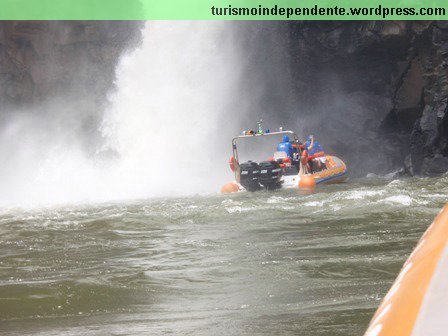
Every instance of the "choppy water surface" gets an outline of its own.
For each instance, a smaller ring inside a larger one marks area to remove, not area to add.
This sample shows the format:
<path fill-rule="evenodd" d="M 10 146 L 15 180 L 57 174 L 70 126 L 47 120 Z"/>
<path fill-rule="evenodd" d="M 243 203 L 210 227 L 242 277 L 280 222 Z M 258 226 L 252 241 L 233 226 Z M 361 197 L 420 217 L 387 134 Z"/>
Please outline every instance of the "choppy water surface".
<path fill-rule="evenodd" d="M 447 200 L 448 182 L 447 177 L 439 179 L 412 179 L 396 180 L 366 179 L 337 186 L 324 187 L 315 195 L 299 195 L 292 191 L 266 192 L 228 196 L 217 195 L 89 206 L 65 207 L 35 210 L 2 209 L 0 217 L 0 331 L 5 335 L 168 335 L 361 335 L 383 296 L 418 239 Z"/>

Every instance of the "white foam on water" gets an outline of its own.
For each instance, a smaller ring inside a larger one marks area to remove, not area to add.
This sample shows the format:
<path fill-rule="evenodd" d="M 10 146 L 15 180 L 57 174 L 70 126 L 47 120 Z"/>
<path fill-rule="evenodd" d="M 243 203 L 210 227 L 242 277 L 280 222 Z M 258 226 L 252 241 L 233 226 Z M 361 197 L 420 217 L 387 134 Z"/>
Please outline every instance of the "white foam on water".
<path fill-rule="evenodd" d="M 420 197 L 427 198 L 432 198 L 430 199 L 437 198 L 447 198 L 447 195 L 443 194 L 422 194 L 424 195 L 420 195 Z"/>
<path fill-rule="evenodd" d="M 410 196 L 406 195 L 396 195 L 385 198 L 383 201 L 386 202 L 396 203 L 407 206 L 411 205 L 413 202 L 412 198 Z"/>
<path fill-rule="evenodd" d="M 354 190 L 354 191 L 347 192 L 349 193 L 344 197 L 344 199 L 355 200 L 364 199 L 369 197 L 378 196 L 383 194 L 386 192 L 383 190 Z"/>
<path fill-rule="evenodd" d="M 336 212 L 342 209 L 342 207 L 338 205 L 333 205 L 332 208 L 334 212 Z"/>
<path fill-rule="evenodd" d="M 403 183 L 403 181 L 401 180 L 396 179 L 388 183 L 388 186 L 395 186 L 402 185 Z"/>
<path fill-rule="evenodd" d="M 326 202 L 322 201 L 310 201 L 312 202 L 307 202 L 303 204 L 303 206 L 312 207 L 319 207 L 324 206 L 322 205 Z"/>
<path fill-rule="evenodd" d="M 226 211 L 231 214 L 234 213 L 238 213 L 243 212 L 243 208 L 239 206 L 235 206 L 233 207 L 226 207 Z"/>
<path fill-rule="evenodd" d="M 272 196 L 267 201 L 268 204 L 279 204 L 286 203 L 290 201 L 294 201 L 295 199 L 290 197 Z"/>

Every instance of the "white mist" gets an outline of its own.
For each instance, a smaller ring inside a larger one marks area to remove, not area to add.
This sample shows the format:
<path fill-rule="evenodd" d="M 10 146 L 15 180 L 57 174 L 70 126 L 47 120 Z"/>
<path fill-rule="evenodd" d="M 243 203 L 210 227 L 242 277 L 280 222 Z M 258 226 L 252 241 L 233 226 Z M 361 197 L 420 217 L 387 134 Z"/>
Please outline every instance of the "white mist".
<path fill-rule="evenodd" d="M 117 91 L 111 97 L 112 107 L 106 116 L 103 130 L 108 139 L 108 145 L 118 152 L 121 161 L 120 166 L 126 180 L 125 184 L 140 195 L 156 195 L 181 194 L 218 190 L 217 179 L 226 163 L 223 159 L 223 148 L 219 147 L 221 136 L 226 136 L 219 130 L 226 127 L 223 117 L 237 78 L 235 54 L 230 25 L 224 22 L 154 22 L 145 27 L 145 39 L 141 48 L 123 59 L 118 69 Z M 230 154 L 227 146 L 226 156 Z"/>
<path fill-rule="evenodd" d="M 81 123 L 82 113 L 60 114 L 59 108 L 38 115 L 31 113 L 17 114 L 9 120 L 7 130 L 1 134 L 0 154 L 8 158 L 0 170 L 0 204 L 35 205 L 74 202 L 91 202 L 159 196 L 171 196 L 218 191 L 222 182 L 230 178 L 226 158 L 230 157 L 230 138 L 234 130 L 234 119 L 239 111 L 229 111 L 226 107 L 237 90 L 240 73 L 240 52 L 236 50 L 232 25 L 227 22 L 148 22 L 144 30 L 144 40 L 140 47 L 123 57 L 117 68 L 116 89 L 109 95 L 110 104 L 98 129 L 104 141 L 102 148 L 95 156 L 87 155 L 75 130 Z"/>

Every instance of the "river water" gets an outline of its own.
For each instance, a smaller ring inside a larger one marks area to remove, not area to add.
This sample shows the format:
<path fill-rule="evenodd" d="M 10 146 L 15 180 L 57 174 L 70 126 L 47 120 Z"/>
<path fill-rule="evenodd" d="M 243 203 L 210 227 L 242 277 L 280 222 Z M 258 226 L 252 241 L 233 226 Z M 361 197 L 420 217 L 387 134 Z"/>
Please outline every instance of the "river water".
<path fill-rule="evenodd" d="M 447 200 L 448 177 L 433 179 L 390 179 L 371 177 L 338 185 L 321 187 L 317 193 L 303 196 L 291 190 L 272 192 L 244 193 L 228 196 L 214 194 L 183 198 L 156 199 L 82 206 L 62 206 L 29 210 L 2 208 L 0 218 L 0 331 L 2 335 L 304 335 L 362 335 L 372 315 L 417 241 Z"/>

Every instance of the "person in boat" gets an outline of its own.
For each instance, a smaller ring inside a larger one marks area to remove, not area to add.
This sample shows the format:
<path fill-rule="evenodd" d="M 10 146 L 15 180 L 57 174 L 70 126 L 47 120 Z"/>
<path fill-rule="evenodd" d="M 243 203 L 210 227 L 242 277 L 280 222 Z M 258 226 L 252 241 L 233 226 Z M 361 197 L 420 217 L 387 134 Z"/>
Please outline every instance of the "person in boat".
<path fill-rule="evenodd" d="M 311 135 L 310 135 L 307 142 L 306 142 L 304 147 L 307 152 L 307 158 L 310 170 L 313 172 L 316 169 L 312 169 L 316 166 L 317 167 L 317 171 L 321 171 L 321 170 L 326 168 L 326 159 L 325 154 L 323 148 L 319 142 L 315 141 L 313 136 Z"/>
<path fill-rule="evenodd" d="M 293 146 L 288 135 L 284 135 L 282 139 L 282 142 L 278 144 L 277 149 L 278 152 L 285 152 L 287 156 L 292 160 L 293 154 L 296 150 Z"/>

